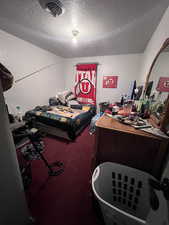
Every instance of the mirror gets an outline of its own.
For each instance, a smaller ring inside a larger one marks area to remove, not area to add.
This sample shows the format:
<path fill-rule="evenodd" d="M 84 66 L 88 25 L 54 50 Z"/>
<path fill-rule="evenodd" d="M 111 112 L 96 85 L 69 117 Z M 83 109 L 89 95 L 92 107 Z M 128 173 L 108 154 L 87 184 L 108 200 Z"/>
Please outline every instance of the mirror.
<path fill-rule="evenodd" d="M 167 132 L 169 131 L 169 39 L 167 39 L 162 46 L 160 50 L 154 60 L 152 64 L 149 72 L 147 78 L 144 93 L 144 97 L 149 99 L 150 101 L 150 117 L 152 121 L 152 122 L 155 126 L 160 128 L 162 131 Z"/>

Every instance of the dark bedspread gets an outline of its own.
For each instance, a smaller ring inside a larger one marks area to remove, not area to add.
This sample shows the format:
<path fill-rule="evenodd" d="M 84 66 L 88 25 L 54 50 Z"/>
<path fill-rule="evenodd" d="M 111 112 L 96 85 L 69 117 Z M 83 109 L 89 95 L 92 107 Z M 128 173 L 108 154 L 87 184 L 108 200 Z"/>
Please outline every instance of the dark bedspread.
<path fill-rule="evenodd" d="M 39 122 L 49 126 L 59 128 L 67 132 L 69 137 L 72 139 L 74 139 L 78 130 L 84 127 L 88 124 L 89 124 L 92 118 L 95 114 L 96 109 L 95 106 L 90 105 L 90 107 L 88 111 L 83 111 L 78 115 L 72 118 L 61 115 L 49 113 L 49 111 L 50 107 L 45 106 L 41 107 L 37 107 L 34 109 L 27 112 L 26 112 L 25 116 L 25 120 L 33 122 L 36 124 L 36 122 Z M 77 105 L 71 108 L 76 109 L 83 109 L 84 105 Z"/>

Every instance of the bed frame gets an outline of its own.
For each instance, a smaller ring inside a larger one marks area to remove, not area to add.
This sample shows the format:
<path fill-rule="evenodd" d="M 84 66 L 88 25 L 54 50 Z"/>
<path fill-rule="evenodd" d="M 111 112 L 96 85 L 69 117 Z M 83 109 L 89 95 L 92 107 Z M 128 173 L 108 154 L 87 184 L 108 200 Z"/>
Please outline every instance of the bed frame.
<path fill-rule="evenodd" d="M 73 141 L 69 136 L 67 131 L 63 131 L 62 129 L 55 127 L 49 126 L 45 124 L 38 122 L 36 122 L 32 125 L 34 125 L 34 127 L 38 128 L 40 131 L 46 133 L 46 134 L 61 138 L 63 138 L 70 141 Z M 83 129 L 89 125 L 90 121 L 84 125 L 79 129 L 75 132 L 75 137 L 77 137 L 83 130 Z"/>

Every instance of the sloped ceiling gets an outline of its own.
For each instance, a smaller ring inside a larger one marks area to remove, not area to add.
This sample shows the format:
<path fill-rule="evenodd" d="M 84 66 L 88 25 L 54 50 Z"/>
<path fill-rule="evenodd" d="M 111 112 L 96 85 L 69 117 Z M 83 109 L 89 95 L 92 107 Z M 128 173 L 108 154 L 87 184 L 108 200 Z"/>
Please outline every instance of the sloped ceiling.
<path fill-rule="evenodd" d="M 142 53 L 157 26 L 169 3 L 169 0 L 101 0 L 61 0 L 66 10 L 66 11 L 62 16 L 54 18 L 40 7 L 38 0 L 0 0 L 0 28 L 14 35 L 32 43 L 42 48 L 50 51 L 57 55 L 67 58 L 105 55 L 137 53 Z M 73 44 L 72 39 L 72 29 L 78 29 L 80 33 L 78 37 L 78 41 L 77 45 Z"/>

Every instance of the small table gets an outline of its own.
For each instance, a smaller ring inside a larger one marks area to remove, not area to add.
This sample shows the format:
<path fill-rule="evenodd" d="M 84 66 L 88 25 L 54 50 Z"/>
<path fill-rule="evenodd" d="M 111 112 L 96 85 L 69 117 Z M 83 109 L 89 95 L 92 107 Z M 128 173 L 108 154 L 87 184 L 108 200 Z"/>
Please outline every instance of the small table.
<path fill-rule="evenodd" d="M 121 123 L 115 119 L 111 118 L 105 114 L 96 122 L 95 150 L 93 167 L 101 163 L 109 161 L 110 162 L 114 162 L 122 164 L 141 170 L 145 171 L 149 173 L 159 179 L 161 175 L 164 168 L 167 153 L 167 149 L 169 142 L 169 140 L 161 137 L 156 136 L 152 134 L 147 133 L 141 130 L 138 130 L 130 126 Z"/>

